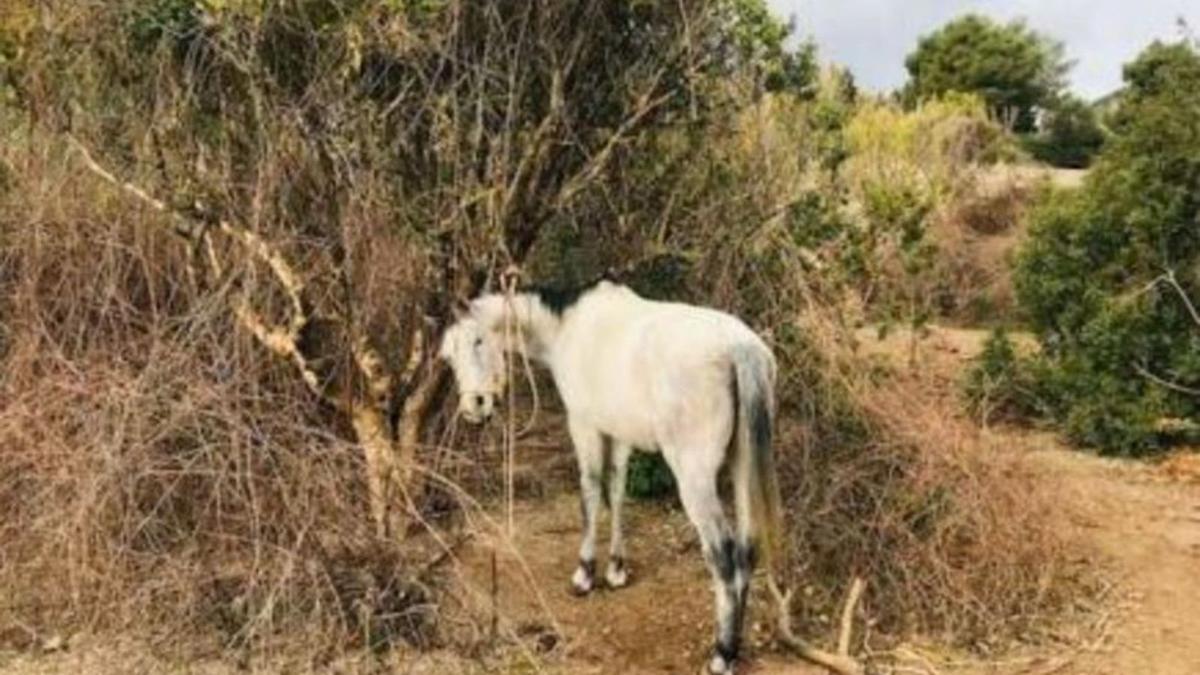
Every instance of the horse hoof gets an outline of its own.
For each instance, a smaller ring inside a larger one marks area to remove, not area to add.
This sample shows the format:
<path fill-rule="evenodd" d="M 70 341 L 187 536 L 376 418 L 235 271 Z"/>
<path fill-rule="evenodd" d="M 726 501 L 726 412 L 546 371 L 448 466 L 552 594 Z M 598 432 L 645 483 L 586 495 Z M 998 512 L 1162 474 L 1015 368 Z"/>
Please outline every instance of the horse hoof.
<path fill-rule="evenodd" d="M 732 662 L 728 661 L 719 654 L 714 654 L 710 661 L 706 672 L 710 675 L 733 675 L 733 666 Z"/>
<path fill-rule="evenodd" d="M 584 596 L 590 593 L 594 586 L 594 577 L 595 561 L 581 561 L 579 565 L 576 569 L 572 577 L 571 584 L 573 594 L 577 596 Z"/>
<path fill-rule="evenodd" d="M 608 586 L 613 589 L 617 589 L 625 587 L 629 581 L 629 574 L 623 558 L 619 557 L 613 557 L 609 562 L 606 570 L 605 579 Z"/>

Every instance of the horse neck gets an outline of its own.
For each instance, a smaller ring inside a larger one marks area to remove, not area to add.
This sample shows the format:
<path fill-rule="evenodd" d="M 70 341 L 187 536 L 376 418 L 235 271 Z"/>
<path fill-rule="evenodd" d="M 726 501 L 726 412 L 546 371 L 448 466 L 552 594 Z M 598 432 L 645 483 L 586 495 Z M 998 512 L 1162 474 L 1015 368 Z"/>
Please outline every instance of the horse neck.
<path fill-rule="evenodd" d="M 512 351 L 522 349 L 522 340 L 529 357 L 535 360 L 544 362 L 557 339 L 561 321 L 559 317 L 549 310 L 535 294 L 527 293 L 516 293 L 510 297 L 500 294 L 493 294 L 480 298 L 479 305 L 486 321 L 493 327 L 501 331 L 512 331 L 511 340 L 506 340 L 505 349 Z"/>

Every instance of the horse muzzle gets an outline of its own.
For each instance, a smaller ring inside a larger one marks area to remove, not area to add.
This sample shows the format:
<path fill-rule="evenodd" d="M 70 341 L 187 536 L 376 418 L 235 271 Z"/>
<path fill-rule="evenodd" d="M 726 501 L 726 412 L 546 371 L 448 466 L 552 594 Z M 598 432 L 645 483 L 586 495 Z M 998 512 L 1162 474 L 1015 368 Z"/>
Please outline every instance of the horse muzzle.
<path fill-rule="evenodd" d="M 482 424 L 490 420 L 495 411 L 495 397 L 489 393 L 472 392 L 463 394 L 460 398 L 459 409 L 460 415 L 468 422 L 474 424 Z"/>

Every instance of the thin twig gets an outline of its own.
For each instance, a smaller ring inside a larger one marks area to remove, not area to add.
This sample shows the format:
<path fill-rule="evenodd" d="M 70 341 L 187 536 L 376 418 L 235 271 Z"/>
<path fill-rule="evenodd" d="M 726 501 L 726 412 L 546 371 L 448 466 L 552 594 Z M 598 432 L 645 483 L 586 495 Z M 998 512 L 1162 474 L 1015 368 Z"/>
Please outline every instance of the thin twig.
<path fill-rule="evenodd" d="M 1190 387 L 1166 380 L 1158 376 L 1139 364 L 1134 363 L 1133 368 L 1138 374 L 1156 384 L 1180 393 L 1192 396 L 1200 396 L 1200 389 Z"/>

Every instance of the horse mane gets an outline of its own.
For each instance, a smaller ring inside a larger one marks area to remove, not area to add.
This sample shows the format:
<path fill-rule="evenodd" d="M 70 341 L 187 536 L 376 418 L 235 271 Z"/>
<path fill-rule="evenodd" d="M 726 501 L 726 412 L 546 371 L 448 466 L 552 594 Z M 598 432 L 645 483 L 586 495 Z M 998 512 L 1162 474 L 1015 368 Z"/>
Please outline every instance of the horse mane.
<path fill-rule="evenodd" d="M 561 316 L 582 298 L 604 282 L 610 282 L 615 284 L 624 285 L 615 272 L 610 269 L 599 275 L 581 283 L 561 285 L 550 284 L 534 285 L 518 289 L 534 296 L 550 311 L 557 316 Z"/>

